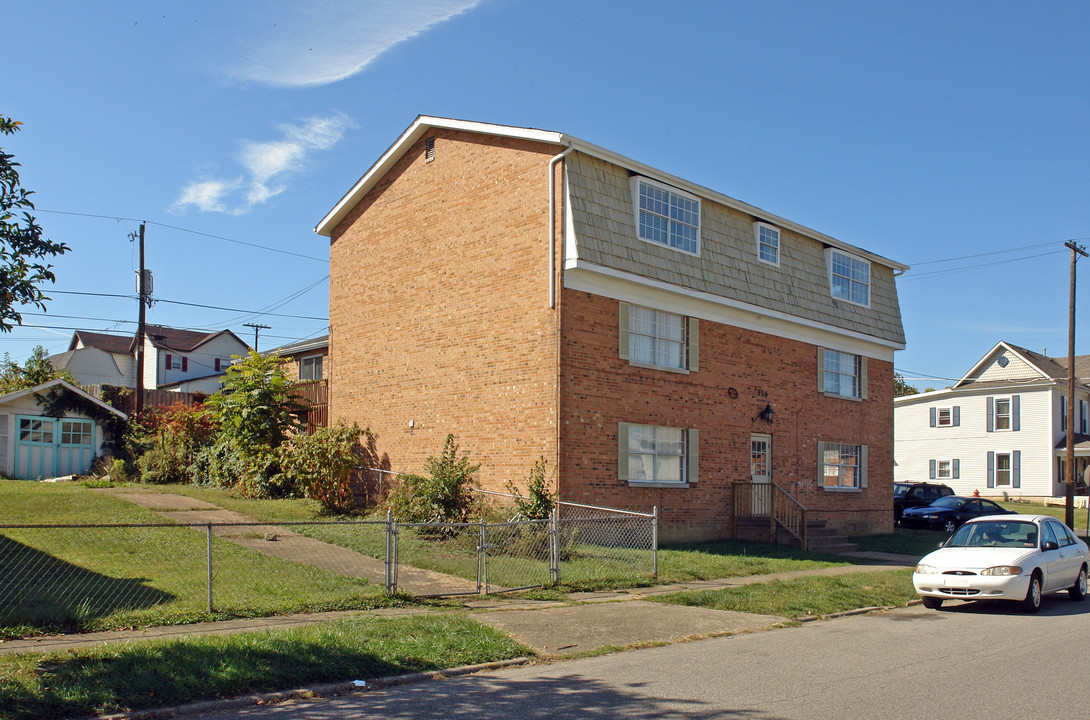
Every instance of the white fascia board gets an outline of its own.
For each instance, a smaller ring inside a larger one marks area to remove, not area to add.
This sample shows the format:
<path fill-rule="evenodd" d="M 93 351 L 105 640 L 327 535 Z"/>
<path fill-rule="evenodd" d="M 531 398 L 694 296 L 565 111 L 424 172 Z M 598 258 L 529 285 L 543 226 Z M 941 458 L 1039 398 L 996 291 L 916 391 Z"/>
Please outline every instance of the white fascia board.
<path fill-rule="evenodd" d="M 920 402 L 927 402 L 932 401 L 942 396 L 948 396 L 952 399 L 963 397 L 1012 394 L 1038 390 L 1048 390 L 1058 385 L 1053 381 L 1032 381 L 1021 383 L 1014 382 L 1004 385 L 995 385 L 984 388 L 975 387 L 971 385 L 962 387 L 953 387 L 928 392 L 894 398 L 894 405 L 908 405 Z"/>
<path fill-rule="evenodd" d="M 314 229 L 317 234 L 329 237 L 333 229 L 362 198 L 420 137 L 433 128 L 438 128 L 528 140 L 560 145 L 564 136 L 556 132 L 426 116 L 419 116 L 326 215 Z"/>
<path fill-rule="evenodd" d="M 0 396 L 0 404 L 4 404 L 10 401 L 22 398 L 29 395 L 43 392 L 57 385 L 63 385 L 64 388 L 81 396 L 99 406 L 117 415 L 122 419 L 127 419 L 127 415 L 121 411 L 91 395 L 80 388 L 60 379 L 55 379 L 34 387 L 16 391 Z"/>
<path fill-rule="evenodd" d="M 710 321 L 885 361 L 893 362 L 894 351 L 903 349 L 904 345 L 872 337 L 867 335 L 711 294 L 570 258 L 565 261 L 564 288 L 590 293 Z"/>

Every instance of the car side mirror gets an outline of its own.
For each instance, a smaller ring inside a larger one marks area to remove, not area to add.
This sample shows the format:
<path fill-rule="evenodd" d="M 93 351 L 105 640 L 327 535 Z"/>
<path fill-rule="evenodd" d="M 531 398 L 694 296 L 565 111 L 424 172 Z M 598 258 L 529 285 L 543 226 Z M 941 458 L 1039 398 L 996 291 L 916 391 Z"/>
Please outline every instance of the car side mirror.
<path fill-rule="evenodd" d="M 1047 541 L 1043 544 L 1042 549 L 1046 551 L 1055 550 L 1059 548 L 1058 543 L 1053 541 Z"/>

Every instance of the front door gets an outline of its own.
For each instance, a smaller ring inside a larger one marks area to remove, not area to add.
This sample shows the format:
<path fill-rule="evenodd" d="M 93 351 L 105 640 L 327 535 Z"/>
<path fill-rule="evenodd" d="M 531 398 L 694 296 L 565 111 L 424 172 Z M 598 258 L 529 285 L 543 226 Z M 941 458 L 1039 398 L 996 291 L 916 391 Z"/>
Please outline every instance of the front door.
<path fill-rule="evenodd" d="M 766 434 L 751 434 L 751 482 L 754 483 L 752 497 L 752 514 L 757 515 L 765 515 L 769 514 L 771 507 L 771 436 Z"/>

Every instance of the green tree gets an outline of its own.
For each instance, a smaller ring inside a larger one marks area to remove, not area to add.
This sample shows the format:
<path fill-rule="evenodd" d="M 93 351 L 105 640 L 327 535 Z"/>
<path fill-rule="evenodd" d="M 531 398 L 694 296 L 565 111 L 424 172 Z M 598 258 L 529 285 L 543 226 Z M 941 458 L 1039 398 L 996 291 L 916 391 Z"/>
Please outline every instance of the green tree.
<path fill-rule="evenodd" d="M 557 495 L 551 489 L 554 484 L 555 476 L 555 466 L 550 476 L 548 472 L 548 461 L 542 456 L 534 465 L 526 482 L 528 495 L 525 499 L 516 485 L 509 481 L 507 485 L 509 490 L 515 497 L 514 502 L 521 518 L 533 520 L 548 519 L 557 501 Z"/>
<path fill-rule="evenodd" d="M 62 254 L 70 249 L 64 244 L 51 241 L 42 237 L 42 229 L 27 211 L 35 208 L 29 196 L 33 193 L 21 187 L 17 168 L 21 166 L 13 160 L 13 155 L 6 153 L 0 147 L 0 332 L 10 332 L 15 325 L 21 325 L 22 316 L 17 308 L 22 305 L 33 305 L 44 310 L 47 298 L 41 291 L 39 284 L 56 281 L 51 264 L 45 262 L 46 258 Z M 17 131 L 22 124 L 0 114 L 0 134 L 11 135 Z"/>
<path fill-rule="evenodd" d="M 227 369 L 221 390 L 208 398 L 204 404 L 219 424 L 219 430 L 215 444 L 204 453 L 198 465 L 198 472 L 217 484 L 236 487 L 245 495 L 256 497 L 293 495 L 296 489 L 280 471 L 277 451 L 284 442 L 302 428 L 301 416 L 306 412 L 297 395 L 292 382 L 284 373 L 283 365 L 287 360 L 274 356 L 263 356 L 251 350 L 249 356 Z"/>
<path fill-rule="evenodd" d="M 34 387 L 54 379 L 62 379 L 75 385 L 73 375 L 67 370 L 56 370 L 48 359 L 42 346 L 36 346 L 22 367 L 10 358 L 10 354 L 5 353 L 4 359 L 0 363 L 0 394 L 12 392 L 22 389 Z"/>
<path fill-rule="evenodd" d="M 894 396 L 899 397 L 917 394 L 920 392 L 918 388 L 906 383 L 903 376 L 899 373 L 894 373 Z"/>
<path fill-rule="evenodd" d="M 466 522 L 478 504 L 472 490 L 477 484 L 475 476 L 481 465 L 471 464 L 467 454 L 458 458 L 459 446 L 455 441 L 453 434 L 448 434 L 440 457 L 431 456 L 424 462 L 425 475 L 402 475 L 397 489 L 391 494 L 389 505 L 399 520 L 414 522 Z"/>

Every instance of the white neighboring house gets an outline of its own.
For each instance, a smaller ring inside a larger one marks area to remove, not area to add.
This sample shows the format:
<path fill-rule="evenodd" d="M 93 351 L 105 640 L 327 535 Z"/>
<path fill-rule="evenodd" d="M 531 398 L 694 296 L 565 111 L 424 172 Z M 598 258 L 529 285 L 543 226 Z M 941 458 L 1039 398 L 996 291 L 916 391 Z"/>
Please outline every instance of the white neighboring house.
<path fill-rule="evenodd" d="M 246 356 L 250 348 L 229 329 L 210 333 L 178 329 L 149 324 L 145 330 L 143 383 L 145 388 L 211 394 L 219 389 L 222 376 L 234 356 Z M 84 331 L 75 331 L 68 351 L 48 357 L 55 369 L 67 369 L 79 385 L 113 385 L 130 388 L 136 387 L 136 337 Z"/>
<path fill-rule="evenodd" d="M 126 387 L 135 387 L 135 359 L 131 352 L 132 337 L 85 331 L 75 331 L 66 352 L 49 356 L 48 358 L 55 370 L 68 370 L 79 384 L 86 386 L 91 385 L 112 385 Z"/>
<path fill-rule="evenodd" d="M 247 356 L 250 347 L 229 330 L 208 333 L 170 328 L 164 326 L 148 325 L 145 330 L 144 359 L 144 387 L 211 394 L 219 390 L 223 374 L 230 365 L 232 356 Z M 133 350 L 135 357 L 135 339 Z"/>
<path fill-rule="evenodd" d="M 895 444 L 895 482 L 935 481 L 949 485 L 956 494 L 1009 497 L 1059 497 L 1065 493 L 1067 358 L 1051 358 L 1001 340 L 965 376 L 949 388 L 898 398 L 894 401 Z M 1074 451 L 1076 479 L 1085 483 L 1090 462 L 1090 357 L 1076 356 Z"/>
<path fill-rule="evenodd" d="M 102 427 L 94 418 L 82 413 L 71 413 L 62 418 L 54 418 L 44 415 L 37 396 L 58 389 L 76 394 L 122 419 L 126 418 L 125 414 L 64 381 L 56 379 L 29 389 L 20 390 L 0 396 L 0 471 L 6 477 L 31 480 L 87 473 L 95 457 L 101 455 L 106 438 Z"/>

